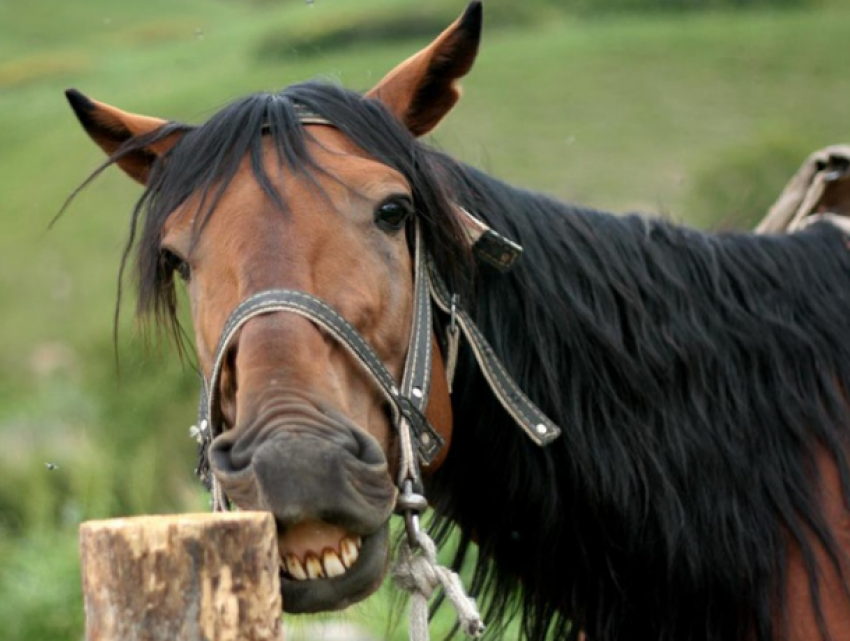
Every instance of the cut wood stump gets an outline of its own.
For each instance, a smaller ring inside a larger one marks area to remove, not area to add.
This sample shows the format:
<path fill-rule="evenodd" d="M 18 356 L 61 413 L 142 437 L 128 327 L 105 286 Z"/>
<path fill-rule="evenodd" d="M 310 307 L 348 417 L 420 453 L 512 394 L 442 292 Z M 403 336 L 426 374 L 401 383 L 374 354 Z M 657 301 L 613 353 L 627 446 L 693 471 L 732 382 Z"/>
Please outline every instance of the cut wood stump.
<path fill-rule="evenodd" d="M 87 641 L 282 641 L 282 630 L 278 551 L 273 516 L 262 512 L 149 516 L 85 522 L 80 527 L 80 543 Z"/>

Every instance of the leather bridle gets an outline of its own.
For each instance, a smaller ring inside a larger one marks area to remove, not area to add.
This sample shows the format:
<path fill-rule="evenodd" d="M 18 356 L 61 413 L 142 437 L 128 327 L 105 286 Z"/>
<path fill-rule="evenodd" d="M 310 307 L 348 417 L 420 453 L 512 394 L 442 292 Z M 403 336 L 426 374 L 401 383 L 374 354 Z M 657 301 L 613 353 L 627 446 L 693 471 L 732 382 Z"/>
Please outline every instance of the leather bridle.
<path fill-rule="evenodd" d="M 482 371 L 495 396 L 509 414 L 535 444 L 545 446 L 559 436 L 560 430 L 520 389 L 501 363 L 484 337 L 444 283 L 423 244 L 419 220 L 413 220 L 414 289 L 413 312 L 408 350 L 400 383 L 395 380 L 373 349 L 357 330 L 327 303 L 309 293 L 288 289 L 268 289 L 253 295 L 238 305 L 226 321 L 216 350 L 210 377 L 203 380 L 197 426 L 192 430 L 200 445 L 200 459 L 196 472 L 211 490 L 213 511 L 228 511 L 229 502 L 209 465 L 209 446 L 225 428 L 220 406 L 220 380 L 228 349 L 241 328 L 254 317 L 271 313 L 285 312 L 305 317 L 323 329 L 341 345 L 364 370 L 386 400 L 391 412 L 391 422 L 398 435 L 399 450 L 397 511 L 405 517 L 409 543 L 416 548 L 420 515 L 428 505 L 423 493 L 420 465 L 429 465 L 445 446 L 444 439 L 430 424 L 425 415 L 429 397 L 432 374 L 433 303 L 449 317 L 446 335 L 450 344 L 448 350 L 456 355 L 460 333 L 465 336 Z M 502 271 L 510 269 L 522 250 L 519 246 L 498 234 L 461 208 L 460 213 L 475 256 Z M 304 112 L 300 114 L 302 124 L 333 124 L 319 116 Z"/>

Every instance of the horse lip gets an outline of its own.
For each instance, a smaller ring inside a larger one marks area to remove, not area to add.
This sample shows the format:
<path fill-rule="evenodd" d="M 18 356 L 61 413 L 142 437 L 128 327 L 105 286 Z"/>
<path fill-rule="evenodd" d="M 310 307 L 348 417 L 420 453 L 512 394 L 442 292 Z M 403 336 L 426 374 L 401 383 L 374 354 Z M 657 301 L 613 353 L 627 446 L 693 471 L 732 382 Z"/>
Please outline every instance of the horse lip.
<path fill-rule="evenodd" d="M 380 585 L 386 573 L 389 554 L 389 521 L 372 534 L 364 537 L 357 562 L 341 576 L 330 578 L 322 578 L 300 581 L 288 578 L 281 573 L 281 591 L 284 611 L 293 614 L 313 613 L 343 609 L 371 595 Z"/>

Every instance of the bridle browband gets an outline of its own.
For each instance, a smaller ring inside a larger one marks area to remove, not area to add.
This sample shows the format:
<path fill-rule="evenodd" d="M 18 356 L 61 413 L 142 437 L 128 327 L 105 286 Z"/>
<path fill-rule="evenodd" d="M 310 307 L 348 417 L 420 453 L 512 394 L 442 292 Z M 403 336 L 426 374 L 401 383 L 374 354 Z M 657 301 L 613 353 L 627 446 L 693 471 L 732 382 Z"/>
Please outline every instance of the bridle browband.
<path fill-rule="evenodd" d="M 430 464 L 445 446 L 444 439 L 430 424 L 425 415 L 429 397 L 432 374 L 433 303 L 450 318 L 446 333 L 450 362 L 456 357 L 460 333 L 466 338 L 488 384 L 501 405 L 536 445 L 545 446 L 558 437 L 561 431 L 519 388 L 467 313 L 459 307 L 457 297 L 450 292 L 423 245 L 419 219 L 413 221 L 414 297 L 409 343 L 401 382 L 397 383 L 373 349 L 354 327 L 324 301 L 306 292 L 288 289 L 270 289 L 254 294 L 236 307 L 226 321 L 216 351 L 210 377 L 202 381 L 198 423 L 193 432 L 200 445 L 200 456 L 196 473 L 211 490 L 213 511 L 228 511 L 229 502 L 209 465 L 209 448 L 213 440 L 224 431 L 220 402 L 220 380 L 228 349 L 241 328 L 251 319 L 264 314 L 283 312 L 299 315 L 318 325 L 337 341 L 364 370 L 388 403 L 392 424 L 398 435 L 399 451 L 397 512 L 404 514 L 410 547 L 418 546 L 419 516 L 429 505 L 423 495 L 420 466 Z M 463 209 L 457 208 L 475 256 L 501 271 L 509 271 L 522 251 L 518 245 L 500 235 Z M 334 125 L 320 116 L 298 108 L 301 124 Z M 452 361 L 446 367 L 449 379 L 453 376 L 454 365 Z"/>

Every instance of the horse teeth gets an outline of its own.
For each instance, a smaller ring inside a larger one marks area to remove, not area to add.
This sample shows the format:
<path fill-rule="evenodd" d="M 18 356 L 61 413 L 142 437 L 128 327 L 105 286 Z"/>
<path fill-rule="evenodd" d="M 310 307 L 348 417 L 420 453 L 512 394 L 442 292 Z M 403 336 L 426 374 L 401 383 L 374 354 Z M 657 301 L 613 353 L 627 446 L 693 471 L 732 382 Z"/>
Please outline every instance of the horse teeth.
<path fill-rule="evenodd" d="M 308 554 L 304 562 L 307 577 L 311 579 L 321 578 L 325 576 L 321 561 L 313 554 Z"/>
<path fill-rule="evenodd" d="M 335 551 L 330 549 L 326 549 L 323 554 L 323 564 L 325 575 L 330 578 L 331 577 L 339 576 L 345 573 L 346 568 Z"/>
<path fill-rule="evenodd" d="M 301 580 L 306 580 L 308 577 L 303 565 L 298 557 L 288 553 L 285 558 L 285 566 L 287 571 L 294 579 Z"/>
<path fill-rule="evenodd" d="M 355 541 L 348 537 L 344 537 L 340 543 L 340 554 L 342 563 L 346 568 L 350 568 L 357 560 L 359 555 L 359 547 Z"/>
<path fill-rule="evenodd" d="M 301 555 L 290 552 L 281 555 L 281 565 L 284 572 L 292 579 L 302 581 L 323 578 L 331 578 L 341 576 L 358 561 L 363 542 L 361 536 L 347 535 L 342 538 L 337 547 L 326 547 L 320 555 L 308 550 Z"/>

